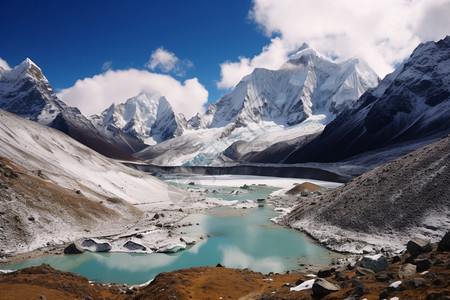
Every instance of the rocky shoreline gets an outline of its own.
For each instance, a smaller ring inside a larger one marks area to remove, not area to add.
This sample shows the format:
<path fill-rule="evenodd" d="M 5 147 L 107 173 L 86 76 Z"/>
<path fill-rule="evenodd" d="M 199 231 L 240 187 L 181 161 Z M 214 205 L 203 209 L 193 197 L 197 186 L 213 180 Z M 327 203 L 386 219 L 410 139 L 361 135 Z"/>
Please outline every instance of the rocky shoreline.
<path fill-rule="evenodd" d="M 185 269 L 161 274 L 148 284 L 136 286 L 110 284 L 106 285 L 88 281 L 86 278 L 72 273 L 57 271 L 46 265 L 19 270 L 11 273 L 0 275 L 0 289 L 2 293 L 2 299 L 31 299 L 82 299 L 87 300 L 104 299 L 120 299 L 127 300 L 150 299 L 208 299 L 214 298 L 233 299 L 366 299 L 446 299 L 450 296 L 450 232 L 448 232 L 437 245 L 421 238 L 412 238 L 407 244 L 402 254 L 389 253 L 385 252 L 374 255 L 368 255 L 337 261 L 328 267 L 313 273 L 289 272 L 282 274 L 263 274 L 243 269 L 229 269 L 222 266 Z"/>

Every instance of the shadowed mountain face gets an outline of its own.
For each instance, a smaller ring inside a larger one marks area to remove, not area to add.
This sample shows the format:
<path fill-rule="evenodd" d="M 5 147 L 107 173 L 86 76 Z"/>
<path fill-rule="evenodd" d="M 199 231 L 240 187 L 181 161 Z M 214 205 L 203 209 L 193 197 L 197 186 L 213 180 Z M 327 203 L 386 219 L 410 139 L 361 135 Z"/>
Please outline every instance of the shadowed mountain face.
<path fill-rule="evenodd" d="M 429 42 L 418 46 L 408 60 L 393 73 L 388 75 L 376 88 L 368 91 L 359 99 L 355 108 L 341 113 L 334 121 L 327 125 L 322 134 L 310 143 L 291 154 L 285 161 L 289 163 L 316 161 L 328 162 L 341 160 L 367 151 L 395 145 L 400 142 L 412 142 L 420 140 L 433 140 L 448 134 L 450 129 L 450 36 L 437 42 Z"/>
<path fill-rule="evenodd" d="M 145 146 L 142 142 L 127 135 L 116 128 L 104 128 L 104 130 L 99 130 L 76 108 L 69 107 L 55 95 L 51 86 L 39 67 L 33 63 L 30 59 L 27 59 L 11 70 L 3 70 L 0 74 L 0 108 L 37 122 L 54 128 L 63 132 L 87 146 L 104 155 L 114 158 L 130 160 L 134 160 L 131 154 L 144 148 Z"/>

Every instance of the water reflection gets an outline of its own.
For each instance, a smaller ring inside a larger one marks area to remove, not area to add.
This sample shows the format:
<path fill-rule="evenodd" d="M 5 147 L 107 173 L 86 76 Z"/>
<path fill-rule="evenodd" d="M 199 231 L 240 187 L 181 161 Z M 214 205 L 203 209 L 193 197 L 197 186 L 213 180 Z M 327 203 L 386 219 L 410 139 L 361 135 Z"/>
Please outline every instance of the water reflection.
<path fill-rule="evenodd" d="M 236 246 L 220 246 L 219 248 L 223 254 L 222 261 L 225 266 L 232 268 L 248 268 L 252 270 L 266 273 L 269 272 L 280 272 L 285 271 L 286 267 L 282 262 L 282 257 L 265 257 L 261 259 L 257 259 L 250 255 L 248 255 L 243 252 Z"/>

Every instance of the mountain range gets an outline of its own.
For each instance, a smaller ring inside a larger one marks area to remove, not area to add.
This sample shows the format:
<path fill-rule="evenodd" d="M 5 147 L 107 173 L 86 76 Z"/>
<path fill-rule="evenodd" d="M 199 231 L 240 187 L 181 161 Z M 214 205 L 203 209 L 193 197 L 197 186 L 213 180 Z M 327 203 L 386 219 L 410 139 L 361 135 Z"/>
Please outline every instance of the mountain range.
<path fill-rule="evenodd" d="M 44 125 L 52 127 L 61 131 L 89 147 L 107 156 L 120 159 L 135 160 L 131 154 L 141 149 L 146 146 L 142 142 L 127 135 L 122 132 L 111 127 L 104 126 L 104 130 L 98 130 L 77 108 L 69 107 L 56 96 L 49 82 L 42 72 L 40 68 L 29 59 L 25 59 L 21 64 L 10 70 L 0 70 L 0 108 L 37 122 Z"/>
<path fill-rule="evenodd" d="M 142 93 L 119 104 L 113 104 L 100 114 L 85 118 L 77 108 L 69 107 L 55 95 L 51 86 L 39 67 L 28 59 L 11 70 L 0 69 L 0 108 L 45 125 L 58 129 L 91 148 L 109 157 L 128 160 L 140 159 L 156 165 L 220 165 L 239 162 L 270 163 L 336 162 L 379 149 L 400 148 L 416 143 L 433 141 L 449 132 L 450 96 L 450 53 L 450 37 L 440 41 L 421 44 L 396 70 L 381 81 L 372 69 L 363 61 L 356 58 L 338 63 L 327 58 L 305 43 L 277 70 L 258 68 L 241 80 L 232 92 L 224 96 L 216 103 L 210 104 L 205 113 L 198 114 L 189 120 L 173 110 L 169 100 L 157 93 Z"/>

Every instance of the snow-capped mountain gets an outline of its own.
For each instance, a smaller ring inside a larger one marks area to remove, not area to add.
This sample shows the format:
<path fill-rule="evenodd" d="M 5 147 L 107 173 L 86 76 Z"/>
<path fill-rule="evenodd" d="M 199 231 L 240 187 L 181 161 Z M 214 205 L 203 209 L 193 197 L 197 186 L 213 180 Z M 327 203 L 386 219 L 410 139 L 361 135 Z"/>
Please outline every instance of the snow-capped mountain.
<path fill-rule="evenodd" d="M 0 77 L 0 108 L 37 122 L 57 129 L 65 133 L 91 148 L 101 153 L 111 157 L 123 159 L 133 159 L 130 153 L 138 151 L 144 147 L 143 143 L 126 135 L 118 130 L 110 130 L 102 132 L 98 131 L 86 117 L 76 108 L 68 107 L 64 102 L 57 98 L 49 82 L 39 67 L 28 58 L 11 70 L 2 70 Z"/>
<path fill-rule="evenodd" d="M 377 87 L 366 92 L 357 103 L 356 107 L 343 113 L 327 126 L 321 135 L 310 143 L 290 155 L 286 161 L 290 163 L 313 161 L 336 161 L 371 150 L 387 147 L 397 147 L 423 140 L 433 140 L 450 133 L 450 35 L 437 42 L 429 42 L 419 45 L 412 54 L 397 70 L 385 77 Z"/>
<path fill-rule="evenodd" d="M 246 76 L 242 80 L 230 94 L 226 95 L 215 104 L 215 112 L 210 127 L 222 127 L 232 122 L 244 126 L 249 123 L 259 123 L 263 121 L 273 122 L 279 125 L 288 126 L 299 124 L 311 116 L 318 114 L 335 115 L 346 108 L 350 107 L 366 90 L 378 84 L 378 76 L 366 63 L 359 59 L 353 59 L 340 63 L 333 62 L 305 44 L 277 71 L 260 68 L 255 69 L 250 75 Z"/>
<path fill-rule="evenodd" d="M 153 144 L 161 142 L 176 136 L 180 136 L 187 125 L 187 122 L 182 115 L 176 115 L 173 110 L 170 104 L 165 97 L 157 93 L 150 94 L 148 93 L 140 93 L 140 94 L 127 100 L 126 102 L 118 105 L 113 104 L 99 115 L 92 116 L 91 119 L 97 127 L 112 126 L 120 129 L 132 137 L 139 139 L 147 144 Z"/>
<path fill-rule="evenodd" d="M 243 78 L 233 91 L 223 97 L 215 104 L 210 105 L 206 113 L 202 115 L 198 114 L 187 123 L 196 131 L 188 130 L 186 135 L 148 148 L 135 155 L 142 159 L 151 159 L 152 163 L 173 165 L 180 164 L 203 164 L 220 163 L 242 157 L 248 153 L 262 151 L 273 144 L 307 136 L 321 132 L 326 124 L 333 120 L 338 113 L 352 106 L 357 99 L 368 89 L 378 84 L 378 77 L 368 65 L 359 59 L 353 59 L 339 63 L 333 62 L 305 44 L 278 70 L 256 69 L 250 74 Z M 233 152 L 233 158 L 228 154 Z"/>
<path fill-rule="evenodd" d="M 10 70 L 5 70 L 1 73 L 0 82 L 0 108 L 1 108 L 16 114 L 45 125 L 50 125 L 57 115 L 68 108 L 65 104 L 56 97 L 50 84 L 43 74 L 40 68 L 29 59 L 27 58 L 21 64 Z"/>

